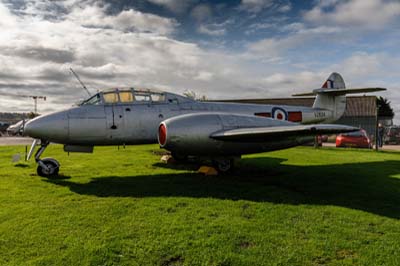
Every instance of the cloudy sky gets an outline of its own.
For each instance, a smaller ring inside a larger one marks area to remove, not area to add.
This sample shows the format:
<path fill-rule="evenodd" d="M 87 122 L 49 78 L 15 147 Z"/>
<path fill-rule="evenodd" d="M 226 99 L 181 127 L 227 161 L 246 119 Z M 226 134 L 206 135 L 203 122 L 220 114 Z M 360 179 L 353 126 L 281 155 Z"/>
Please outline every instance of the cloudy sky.
<path fill-rule="evenodd" d="M 388 91 L 381 95 L 389 98 L 400 119 L 400 0 L 319 0 L 311 1 L 289 0 L 253 0 L 219 1 L 191 0 L 139 0 L 135 1 L 91 0 L 40 1 L 34 0 L 0 0 L 0 93 L 32 94 L 49 96 L 45 104 L 39 103 L 39 112 L 44 113 L 68 107 L 86 96 L 69 71 L 71 66 L 93 92 L 106 87 L 133 86 L 157 88 L 179 93 L 190 90 L 213 99 L 224 98 L 249 98 L 282 97 L 319 87 L 333 70 L 342 74 L 348 87 L 374 86 L 387 87 Z M 32 111 L 33 100 L 0 96 L 0 111 Z"/>

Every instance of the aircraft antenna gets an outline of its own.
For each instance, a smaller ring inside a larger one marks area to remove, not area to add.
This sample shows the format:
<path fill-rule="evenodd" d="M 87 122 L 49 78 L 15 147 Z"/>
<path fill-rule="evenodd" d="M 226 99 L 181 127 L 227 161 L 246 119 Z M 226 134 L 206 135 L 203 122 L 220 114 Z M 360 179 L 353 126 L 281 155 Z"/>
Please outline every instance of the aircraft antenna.
<path fill-rule="evenodd" d="M 89 91 L 85 85 L 81 80 L 79 77 L 71 67 L 70 70 L 72 73 L 76 78 L 83 88 L 87 93 L 90 97 L 91 95 Z"/>

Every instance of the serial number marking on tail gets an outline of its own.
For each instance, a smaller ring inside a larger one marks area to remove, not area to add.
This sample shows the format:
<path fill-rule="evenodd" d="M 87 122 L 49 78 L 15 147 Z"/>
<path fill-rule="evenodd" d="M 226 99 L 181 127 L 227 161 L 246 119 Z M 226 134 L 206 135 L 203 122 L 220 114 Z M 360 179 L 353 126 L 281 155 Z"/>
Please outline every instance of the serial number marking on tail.
<path fill-rule="evenodd" d="M 325 118 L 326 117 L 326 113 L 324 112 L 314 112 L 315 119 L 316 118 Z"/>

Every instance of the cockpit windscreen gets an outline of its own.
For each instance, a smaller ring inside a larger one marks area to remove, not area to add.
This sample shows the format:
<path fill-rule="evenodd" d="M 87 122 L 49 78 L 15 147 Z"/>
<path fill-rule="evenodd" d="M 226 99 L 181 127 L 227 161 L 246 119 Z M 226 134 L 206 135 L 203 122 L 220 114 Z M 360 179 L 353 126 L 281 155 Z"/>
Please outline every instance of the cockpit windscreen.
<path fill-rule="evenodd" d="M 96 94 L 90 98 L 84 101 L 81 105 L 97 105 L 101 103 L 101 99 L 99 94 L 98 93 Z"/>

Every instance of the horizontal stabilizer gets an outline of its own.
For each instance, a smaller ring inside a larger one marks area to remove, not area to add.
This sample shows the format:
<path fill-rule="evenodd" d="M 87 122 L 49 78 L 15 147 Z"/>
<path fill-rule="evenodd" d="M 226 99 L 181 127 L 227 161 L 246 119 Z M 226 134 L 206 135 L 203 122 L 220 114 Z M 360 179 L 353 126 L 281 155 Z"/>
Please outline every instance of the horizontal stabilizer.
<path fill-rule="evenodd" d="M 366 93 L 371 92 L 384 91 L 387 89 L 383 88 L 379 88 L 375 87 L 376 88 L 359 88 L 339 89 L 326 89 L 324 88 L 316 89 L 311 92 L 307 93 L 294 94 L 291 96 L 313 96 L 319 94 L 328 94 L 332 96 L 337 96 L 349 94 Z"/>
<path fill-rule="evenodd" d="M 212 134 L 210 137 L 214 139 L 228 141 L 253 142 L 263 142 L 276 139 L 280 139 L 289 137 L 304 136 L 312 136 L 326 134 L 331 134 L 351 132 L 360 130 L 358 128 L 344 125 L 324 124 L 317 124 L 313 125 L 300 125 L 286 126 L 264 127 L 244 128 L 221 131 Z"/>

